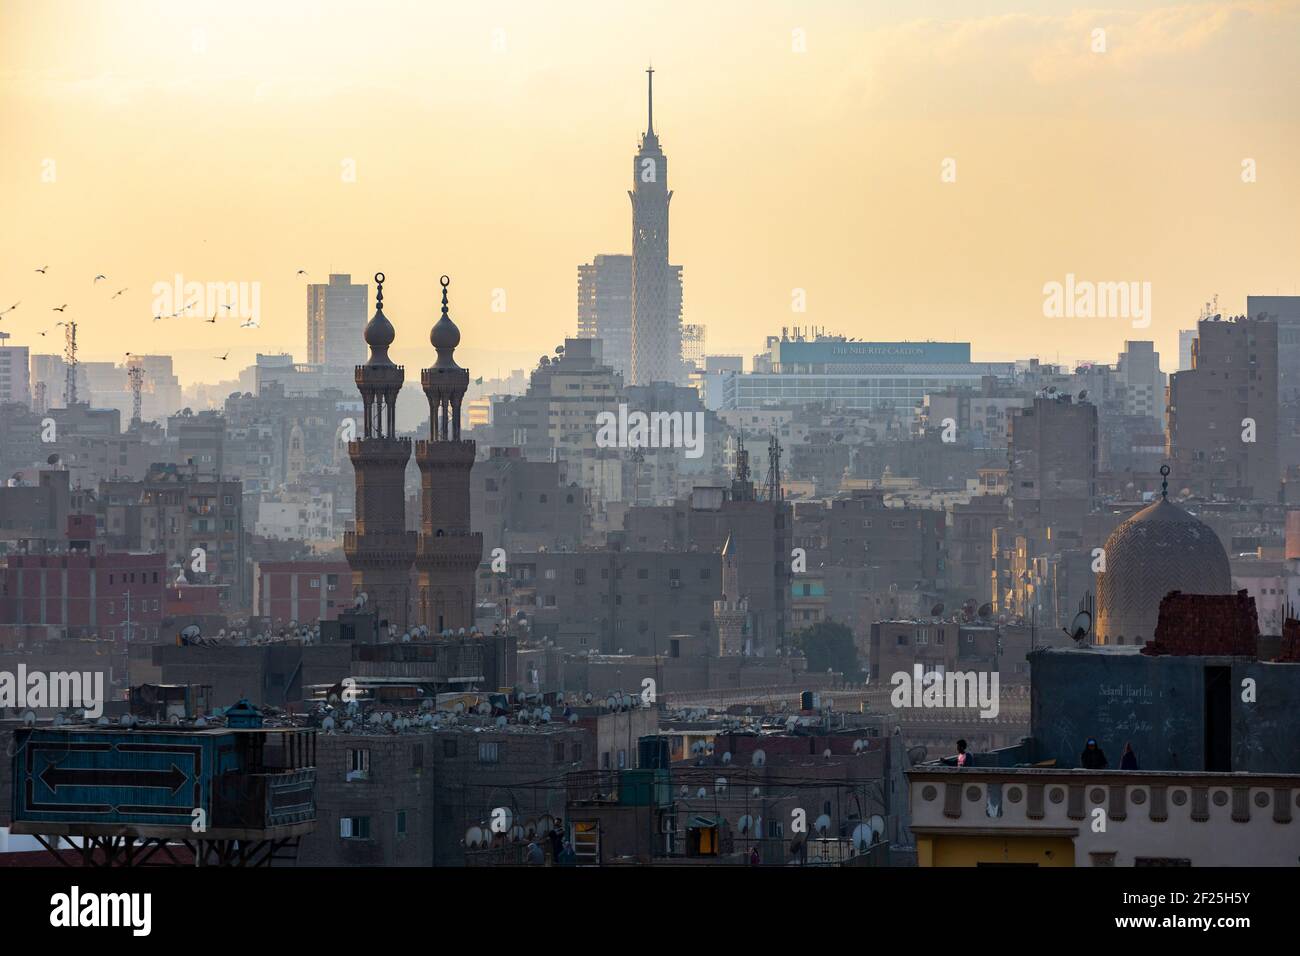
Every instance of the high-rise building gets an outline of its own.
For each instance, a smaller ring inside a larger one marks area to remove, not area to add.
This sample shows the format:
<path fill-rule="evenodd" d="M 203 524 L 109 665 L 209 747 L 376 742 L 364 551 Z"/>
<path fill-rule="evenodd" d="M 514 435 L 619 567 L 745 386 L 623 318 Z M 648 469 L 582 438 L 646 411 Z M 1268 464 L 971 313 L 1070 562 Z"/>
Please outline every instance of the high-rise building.
<path fill-rule="evenodd" d="M 1278 327 L 1277 336 L 1278 399 L 1280 408 L 1278 453 L 1284 469 L 1291 469 L 1290 482 L 1295 480 L 1295 469 L 1300 466 L 1300 296 L 1247 296 L 1247 315 L 1253 318 L 1267 318 L 1275 321 Z"/>
<path fill-rule="evenodd" d="M 1231 320 L 1201 319 L 1193 351 L 1193 369 L 1174 373 L 1169 386 L 1167 447 L 1178 489 L 1186 487 L 1201 495 L 1222 494 L 1274 501 L 1279 490 L 1278 439 L 1278 325 L 1274 320 L 1240 317 Z"/>
<path fill-rule="evenodd" d="M 1084 517 L 1099 506 L 1098 475 L 1099 434 L 1097 407 L 1086 401 L 1075 401 L 1068 395 L 1037 396 L 1030 407 L 1011 409 L 1008 450 L 1008 485 L 1012 519 L 1025 522 L 1027 527 L 1042 527 L 1050 524 L 1061 528 L 1081 526 Z"/>
<path fill-rule="evenodd" d="M 470 475 L 476 452 L 476 441 L 461 438 L 462 404 L 469 382 L 469 371 L 456 365 L 453 354 L 462 337 L 448 313 L 448 277 L 443 275 L 441 316 L 429 336 L 438 356 L 434 365 L 421 371 L 421 384 L 430 406 L 430 439 L 416 444 L 416 458 L 421 474 L 422 523 L 416 560 L 419 576 L 420 621 L 434 633 L 470 628 L 474 623 L 477 572 L 483 549 L 482 533 L 471 532 Z"/>
<path fill-rule="evenodd" d="M 683 381 L 681 312 L 681 268 L 669 265 L 669 205 L 672 195 L 667 186 L 667 160 L 653 127 L 653 69 L 648 74 L 648 126 L 634 160 L 634 187 L 629 192 L 633 210 L 631 378 L 629 384 L 646 385 L 656 381 L 679 383 Z"/>
<path fill-rule="evenodd" d="M 366 322 L 368 287 L 364 284 L 353 284 L 349 274 L 330 274 L 327 283 L 309 283 L 307 290 L 307 317 L 308 363 L 325 366 L 327 370 L 339 371 L 350 370 L 365 363 L 366 356 L 357 334 Z"/>
<path fill-rule="evenodd" d="M 410 617 L 410 577 L 417 550 L 417 535 L 406 530 L 404 476 L 412 452 L 410 439 L 396 437 L 396 401 L 404 381 L 404 368 L 393 363 L 387 352 L 395 337 L 394 327 L 383 313 L 382 272 L 377 275 L 376 312 L 365 328 L 364 339 L 371 351 L 367 364 L 355 366 L 355 380 L 364 405 L 363 435 L 347 447 L 355 472 L 355 531 L 344 532 L 344 552 L 353 571 L 354 594 L 367 594 L 368 606 L 383 621 L 400 630 L 406 630 Z"/>
<path fill-rule="evenodd" d="M 6 343 L 10 336 L 5 332 L 0 332 L 0 403 L 8 403 L 15 402 L 30 406 L 31 402 L 31 387 L 29 371 L 29 349 L 25 346 L 11 346 Z"/>
<path fill-rule="evenodd" d="M 1179 330 L 1179 357 L 1178 372 L 1192 369 L 1192 356 L 1193 344 L 1196 338 L 1196 330 Z"/>
<path fill-rule="evenodd" d="M 632 257 L 628 255 L 613 255 L 603 254 L 594 256 L 592 262 L 578 265 L 578 338 L 601 338 L 605 362 L 629 380 L 631 373 L 632 333 Z"/>
<path fill-rule="evenodd" d="M 1149 341 L 1126 341 L 1124 351 L 1119 355 L 1116 371 L 1124 388 L 1123 399 L 1124 414 L 1130 416 L 1145 416 L 1163 423 L 1165 406 L 1166 376 L 1160 369 L 1160 354 L 1154 350 L 1154 343 Z"/>

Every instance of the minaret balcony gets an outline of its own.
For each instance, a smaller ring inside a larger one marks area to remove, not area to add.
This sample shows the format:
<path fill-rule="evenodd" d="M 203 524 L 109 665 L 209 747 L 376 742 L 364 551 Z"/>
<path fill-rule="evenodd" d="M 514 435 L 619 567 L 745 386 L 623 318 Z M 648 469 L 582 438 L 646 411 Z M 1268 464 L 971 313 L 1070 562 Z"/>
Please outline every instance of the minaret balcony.
<path fill-rule="evenodd" d="M 415 531 L 365 532 L 346 531 L 344 535 L 343 548 L 350 564 L 364 563 L 369 564 L 395 564 L 407 567 L 411 565 L 419 548 L 419 537 Z"/>
<path fill-rule="evenodd" d="M 419 440 L 415 442 L 415 455 L 417 463 L 422 467 L 450 467 L 471 468 L 476 458 L 476 444 L 474 440 L 460 439 L 458 440 Z"/>
<path fill-rule="evenodd" d="M 412 447 L 411 438 L 380 438 L 372 437 L 359 439 L 348 443 L 348 454 L 355 467 L 370 464 L 380 464 L 403 465 L 410 459 Z"/>
<path fill-rule="evenodd" d="M 482 560 L 483 546 L 483 535 L 479 532 L 444 532 L 440 534 L 419 534 L 417 563 L 423 568 L 456 568 L 477 567 Z"/>

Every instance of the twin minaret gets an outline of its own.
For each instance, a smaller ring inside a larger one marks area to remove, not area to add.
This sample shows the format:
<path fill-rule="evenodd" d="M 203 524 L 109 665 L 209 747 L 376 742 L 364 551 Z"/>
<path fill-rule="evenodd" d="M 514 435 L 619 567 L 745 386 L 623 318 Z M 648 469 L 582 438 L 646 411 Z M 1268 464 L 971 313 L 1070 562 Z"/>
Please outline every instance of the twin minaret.
<path fill-rule="evenodd" d="M 376 312 L 365 328 L 365 340 L 370 349 L 369 362 L 355 368 L 355 380 L 364 404 L 364 434 L 348 446 L 356 477 L 356 531 L 344 533 L 344 549 L 353 573 L 354 593 L 366 593 L 369 607 L 400 632 L 410 628 L 415 604 L 415 623 L 426 625 L 433 634 L 470 628 L 474 622 L 476 575 L 482 552 L 482 534 L 470 531 L 470 475 L 477 443 L 461 438 L 461 408 L 470 375 L 453 360 L 461 335 L 448 313 L 448 277 L 442 276 L 441 316 L 429 336 L 438 356 L 435 364 L 421 371 L 421 385 L 430 405 L 430 438 L 415 443 L 415 458 L 421 474 L 422 523 L 419 533 L 406 530 L 404 474 L 412 452 L 410 439 L 395 437 L 396 400 L 404 382 L 404 368 L 394 364 L 387 353 L 396 333 L 383 311 L 383 273 L 377 273 Z M 412 602 L 411 585 L 413 566 L 418 576 L 418 593 Z"/>

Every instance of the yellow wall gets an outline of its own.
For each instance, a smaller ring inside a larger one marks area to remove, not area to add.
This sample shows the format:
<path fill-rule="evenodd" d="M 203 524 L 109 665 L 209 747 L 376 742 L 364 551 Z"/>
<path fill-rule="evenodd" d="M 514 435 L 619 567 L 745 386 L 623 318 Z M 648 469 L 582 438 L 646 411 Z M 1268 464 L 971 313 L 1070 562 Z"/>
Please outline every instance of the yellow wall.
<path fill-rule="evenodd" d="M 917 842 L 918 866 L 951 867 L 968 867 L 984 864 L 1008 863 L 1071 868 L 1074 864 L 1074 843 L 1069 837 L 1015 837 L 955 835 L 951 836 L 919 836 Z"/>

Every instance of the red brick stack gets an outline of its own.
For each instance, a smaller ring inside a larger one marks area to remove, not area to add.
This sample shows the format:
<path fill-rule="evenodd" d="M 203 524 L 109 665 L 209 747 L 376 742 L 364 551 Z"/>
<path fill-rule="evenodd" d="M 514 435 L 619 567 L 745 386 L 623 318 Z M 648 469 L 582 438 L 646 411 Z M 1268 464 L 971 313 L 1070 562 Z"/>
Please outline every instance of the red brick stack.
<path fill-rule="evenodd" d="M 1171 592 L 1162 599 L 1154 638 L 1142 648 L 1142 653 L 1149 655 L 1201 655 L 1256 656 L 1259 633 L 1255 602 L 1245 589 L 1231 595 L 1184 594 L 1177 591 Z"/>

